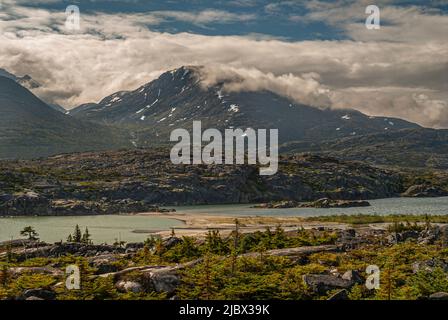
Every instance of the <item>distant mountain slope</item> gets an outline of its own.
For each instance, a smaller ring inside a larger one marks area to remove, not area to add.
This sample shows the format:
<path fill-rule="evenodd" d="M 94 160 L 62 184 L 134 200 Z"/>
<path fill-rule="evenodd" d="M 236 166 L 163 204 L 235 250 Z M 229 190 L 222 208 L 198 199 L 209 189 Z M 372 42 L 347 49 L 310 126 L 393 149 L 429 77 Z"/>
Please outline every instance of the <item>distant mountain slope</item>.
<path fill-rule="evenodd" d="M 98 104 L 92 103 L 83 105 L 71 110 L 70 114 L 78 118 L 109 124 L 118 124 L 132 127 L 136 132 L 138 146 L 145 146 L 150 141 L 167 142 L 170 131 L 179 127 L 189 129 L 194 120 L 201 120 L 204 128 L 216 128 L 222 130 L 226 128 L 254 128 L 279 129 L 280 140 L 284 142 L 298 140 L 314 141 L 345 137 L 408 128 L 418 128 L 418 125 L 399 119 L 367 116 L 354 110 L 324 110 L 296 103 L 286 98 L 267 91 L 231 93 L 222 92 L 222 84 L 206 89 L 201 87 L 200 67 L 183 67 L 163 74 L 157 79 L 133 91 L 118 92 L 105 98 Z"/>
<path fill-rule="evenodd" d="M 403 167 L 426 167 L 438 169 L 448 169 L 448 130 L 441 130 L 421 128 L 415 129 L 407 129 L 396 131 L 391 131 L 354 137 L 350 137 L 313 143 L 301 141 L 285 143 L 281 147 L 281 151 L 286 152 L 310 152 L 333 156 L 347 160 L 357 160 L 379 165 L 391 165 Z"/>
<path fill-rule="evenodd" d="M 76 119 L 54 110 L 35 96 L 28 90 L 10 78 L 0 77 L 0 158 L 28 158 L 45 156 L 60 153 L 82 151 L 111 149 L 130 146 L 129 138 L 125 132 Z"/>
<path fill-rule="evenodd" d="M 40 84 L 28 75 L 22 76 L 24 77 L 19 77 L 11 73 L 4 69 L 0 69 L 0 75 L 1 77 L 5 77 L 15 81 L 25 87 L 29 89 L 34 89 L 40 87 Z"/>

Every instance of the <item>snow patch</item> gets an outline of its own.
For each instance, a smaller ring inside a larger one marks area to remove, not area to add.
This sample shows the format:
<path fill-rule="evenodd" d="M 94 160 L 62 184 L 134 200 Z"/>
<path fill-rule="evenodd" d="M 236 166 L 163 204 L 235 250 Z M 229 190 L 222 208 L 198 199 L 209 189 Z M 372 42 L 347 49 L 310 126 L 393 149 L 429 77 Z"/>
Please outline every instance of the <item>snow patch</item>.
<path fill-rule="evenodd" d="M 232 104 L 229 109 L 230 112 L 234 112 L 236 113 L 240 111 L 240 109 L 238 105 Z"/>

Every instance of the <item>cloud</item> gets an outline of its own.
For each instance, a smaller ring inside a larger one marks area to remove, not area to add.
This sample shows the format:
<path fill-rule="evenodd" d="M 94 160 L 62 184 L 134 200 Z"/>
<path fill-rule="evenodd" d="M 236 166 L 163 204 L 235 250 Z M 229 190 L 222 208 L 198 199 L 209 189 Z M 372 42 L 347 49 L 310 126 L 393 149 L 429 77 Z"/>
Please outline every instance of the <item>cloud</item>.
<path fill-rule="evenodd" d="M 313 73 L 303 74 L 299 76 L 290 73 L 277 76 L 270 72 L 264 73 L 255 68 L 238 68 L 221 65 L 209 65 L 202 69 L 202 84 L 206 87 L 213 86 L 217 84 L 223 83 L 223 89 L 227 92 L 236 92 L 247 91 L 252 92 L 264 90 L 268 90 L 283 96 L 288 97 L 301 103 L 317 107 L 330 107 L 331 105 L 328 95 L 329 90 L 323 86 L 318 81 L 320 75 Z"/>
<path fill-rule="evenodd" d="M 8 6 L 0 14 L 0 66 L 20 75 L 29 74 L 44 86 L 34 91 L 43 98 L 70 108 L 86 102 L 99 101 L 104 97 L 117 91 L 134 89 L 156 78 L 163 72 L 184 65 L 205 65 L 207 83 L 225 79 L 227 90 L 270 90 L 289 97 L 299 102 L 319 107 L 353 108 L 371 115 L 383 115 L 399 117 L 428 126 L 448 127 L 448 43 L 438 27 L 447 29 L 448 17 L 437 10 L 424 10 L 418 7 L 393 7 L 383 3 L 382 15 L 387 23 L 381 30 L 369 31 L 353 17 L 359 17 L 358 7 L 349 1 L 330 2 L 308 1 L 308 12 L 301 17 L 306 23 L 321 19 L 347 33 L 350 39 L 329 41 L 289 41 L 279 38 L 256 35 L 236 36 L 208 36 L 183 32 L 172 34 L 152 31 L 152 27 L 168 19 L 182 20 L 198 24 L 226 23 L 232 21 L 250 21 L 254 16 L 236 15 L 210 9 L 182 15 L 175 11 L 164 11 L 148 13 L 82 14 L 80 32 L 70 32 L 64 28 L 65 13 L 18 6 Z M 409 21 L 413 16 L 418 25 L 413 26 Z"/>

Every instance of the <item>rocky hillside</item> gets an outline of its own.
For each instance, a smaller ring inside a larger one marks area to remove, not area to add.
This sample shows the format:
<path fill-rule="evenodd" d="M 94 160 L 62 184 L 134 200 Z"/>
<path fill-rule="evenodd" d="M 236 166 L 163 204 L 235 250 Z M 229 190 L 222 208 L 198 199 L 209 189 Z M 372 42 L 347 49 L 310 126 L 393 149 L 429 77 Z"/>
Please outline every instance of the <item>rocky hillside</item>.
<path fill-rule="evenodd" d="M 311 152 L 347 160 L 354 160 L 361 161 L 375 165 L 419 168 L 430 168 L 444 170 L 448 169 L 448 130 L 440 130 L 421 128 L 415 129 L 406 129 L 395 131 L 390 131 L 360 136 L 349 137 L 318 142 L 306 142 L 302 141 L 285 143 L 281 147 L 281 151 L 286 152 Z"/>
<path fill-rule="evenodd" d="M 117 129 L 91 123 L 71 117 L 55 110 L 40 100 L 27 89 L 11 79 L 0 76 L 0 158 L 26 158 L 41 157 L 60 153 L 95 150 L 115 149 L 132 146 L 127 132 Z"/>
<path fill-rule="evenodd" d="M 118 124 L 134 130 L 134 143 L 139 146 L 169 141 L 169 133 L 175 128 L 191 128 L 193 120 L 201 120 L 204 128 L 215 128 L 222 130 L 229 128 L 279 129 L 279 137 L 282 142 L 297 140 L 318 141 L 324 139 L 345 137 L 408 128 L 418 128 L 418 125 L 399 119 L 367 116 L 354 110 L 324 110 L 296 103 L 286 98 L 267 91 L 229 93 L 223 90 L 223 83 L 210 87 L 204 88 L 200 67 L 183 67 L 163 74 L 157 79 L 133 91 L 118 92 L 105 98 L 97 104 L 93 103 L 83 105 L 69 112 L 77 118 L 109 124 Z"/>
<path fill-rule="evenodd" d="M 296 201 L 308 201 L 322 198 L 355 200 L 390 197 L 399 195 L 407 189 L 402 175 L 394 171 L 384 170 L 353 162 L 346 162 L 324 157 L 304 155 L 293 155 L 281 158 L 278 175 L 270 176 L 260 176 L 257 167 L 245 165 L 232 166 L 212 165 L 173 165 L 166 150 L 140 150 L 130 151 L 72 154 L 31 161 L 0 162 L 0 194 L 13 196 L 30 190 L 51 200 L 72 200 L 106 202 L 128 199 L 132 201 L 142 201 L 146 204 L 155 205 L 217 204 L 234 203 L 250 203 L 291 200 Z"/>

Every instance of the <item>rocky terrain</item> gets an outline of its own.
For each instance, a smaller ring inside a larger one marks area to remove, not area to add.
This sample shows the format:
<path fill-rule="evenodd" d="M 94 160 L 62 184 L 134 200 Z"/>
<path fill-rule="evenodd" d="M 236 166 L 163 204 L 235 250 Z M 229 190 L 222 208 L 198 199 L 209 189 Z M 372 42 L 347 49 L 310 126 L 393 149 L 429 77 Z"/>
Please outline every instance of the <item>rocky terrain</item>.
<path fill-rule="evenodd" d="M 309 155 L 293 155 L 280 157 L 279 172 L 273 176 L 259 176 L 257 166 L 243 165 L 230 166 L 212 165 L 173 165 L 170 160 L 168 150 L 162 149 L 152 150 L 140 149 L 131 151 L 80 153 L 56 156 L 38 160 L 0 162 L 0 214 L 16 214 L 21 211 L 31 214 L 58 214 L 79 212 L 80 214 L 95 213 L 131 212 L 151 209 L 155 206 L 188 205 L 198 204 L 261 203 L 285 201 L 308 202 L 324 198 L 329 199 L 328 207 L 338 205 L 334 200 L 365 200 L 398 196 L 403 193 L 409 196 L 416 196 L 435 194 L 430 181 L 426 181 L 399 171 L 376 168 L 356 162 L 340 161 L 333 158 Z M 440 187 L 437 194 L 444 195 L 444 189 Z M 421 187 L 408 188 L 418 183 Z M 342 201 L 339 206 L 347 206 Z"/>
<path fill-rule="evenodd" d="M 391 130 L 386 130 L 383 132 L 339 138 L 334 138 L 324 141 L 316 141 L 310 142 L 304 141 L 288 142 L 283 144 L 280 148 L 281 152 L 312 152 L 312 153 L 335 157 L 340 159 L 360 161 L 374 165 L 415 168 L 430 168 L 442 171 L 448 169 L 448 130 L 438 130 L 426 128 L 411 128 L 413 129 Z"/>
<path fill-rule="evenodd" d="M 5 242 L 0 244 L 0 298 L 26 300 L 81 299 L 142 299 L 150 297 L 154 299 L 179 299 L 206 298 L 204 291 L 210 290 L 208 297 L 266 299 L 277 297 L 280 292 L 294 299 L 323 299 L 334 300 L 395 298 L 445 300 L 448 294 L 439 289 L 448 289 L 438 277 L 448 272 L 448 263 L 441 253 L 448 240 L 448 230 L 446 226 L 432 225 L 395 224 L 386 229 L 362 226 L 348 229 L 322 227 L 285 232 L 279 227 L 274 231 L 259 232 L 238 235 L 239 248 L 237 257 L 231 254 L 230 248 L 234 243 L 235 233 L 222 237 L 216 232 L 209 232 L 206 238 L 178 238 L 174 235 L 167 238 L 123 245 L 93 245 L 78 243 L 64 243 L 48 244 L 36 241 L 25 241 L 21 244 Z M 80 290 L 69 291 L 64 286 L 65 266 L 75 262 L 82 266 L 83 285 Z M 365 286 L 367 276 L 365 267 L 370 264 L 378 265 L 382 270 L 381 287 L 368 290 Z M 278 278 L 273 275 L 291 277 L 295 272 L 297 277 L 289 279 L 294 286 L 279 281 L 278 289 L 267 284 Z M 21 289 L 14 286 L 15 281 L 22 282 L 26 279 L 35 279 L 33 283 Z M 254 276 L 260 274 L 267 286 L 261 288 Z M 239 287 L 234 280 L 244 276 L 245 284 Z M 257 249 L 257 241 L 265 242 L 265 250 Z M 419 287 L 419 281 L 424 281 L 427 287 Z M 208 274 L 210 283 L 201 281 Z M 210 258 L 214 264 L 219 269 L 212 269 Z M 271 265 L 273 271 L 267 272 L 267 265 Z M 233 271 L 224 271 L 234 264 Z M 192 286 L 199 286 L 198 291 L 192 290 Z"/>
<path fill-rule="evenodd" d="M 136 201 L 129 199 L 110 201 L 106 201 L 106 199 L 102 199 L 98 201 L 68 200 L 53 200 L 41 194 L 33 192 L 26 192 L 10 195 L 7 194 L 0 197 L 0 216 L 55 216 L 98 215 L 102 215 L 147 212 L 168 212 L 171 210 L 165 209 L 161 209 L 156 206 L 148 204 L 143 201 Z"/>
<path fill-rule="evenodd" d="M 366 207 L 371 205 L 368 201 L 358 200 L 332 200 L 327 198 L 323 198 L 315 201 L 302 203 L 294 201 L 286 201 L 274 202 L 266 203 L 254 206 L 256 208 L 272 208 L 276 209 L 287 208 L 339 208 L 362 207 Z"/>

